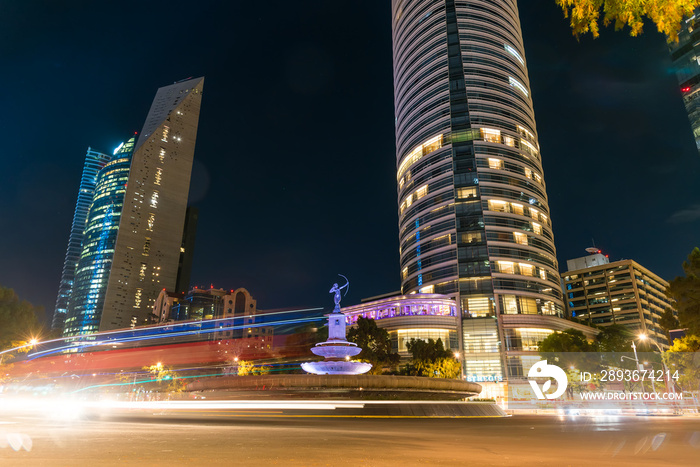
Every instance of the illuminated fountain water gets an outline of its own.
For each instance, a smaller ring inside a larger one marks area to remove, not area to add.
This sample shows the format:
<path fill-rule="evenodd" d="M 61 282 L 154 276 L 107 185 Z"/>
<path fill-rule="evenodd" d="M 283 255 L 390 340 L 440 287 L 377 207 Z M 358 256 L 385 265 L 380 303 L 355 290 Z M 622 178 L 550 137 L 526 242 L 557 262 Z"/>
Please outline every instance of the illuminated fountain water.
<path fill-rule="evenodd" d="M 352 375 L 359 375 L 367 372 L 372 368 L 372 364 L 356 361 L 351 361 L 350 358 L 359 354 L 362 350 L 357 344 L 346 341 L 346 316 L 341 312 L 339 304 L 341 297 L 340 290 L 348 286 L 349 282 L 339 288 L 336 283 L 329 292 L 334 294 L 335 309 L 328 315 L 328 328 L 329 336 L 327 341 L 317 344 L 310 350 L 316 355 L 324 357 L 323 361 L 302 363 L 301 367 L 305 371 L 313 374 Z"/>

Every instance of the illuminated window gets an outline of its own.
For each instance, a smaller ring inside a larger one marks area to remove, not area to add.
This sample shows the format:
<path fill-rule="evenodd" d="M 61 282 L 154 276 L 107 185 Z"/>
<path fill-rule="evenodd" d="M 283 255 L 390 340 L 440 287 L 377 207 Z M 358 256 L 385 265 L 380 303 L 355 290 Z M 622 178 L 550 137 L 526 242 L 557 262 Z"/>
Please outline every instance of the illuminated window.
<path fill-rule="evenodd" d="M 462 234 L 462 242 L 465 243 L 472 243 L 481 242 L 482 240 L 482 236 L 481 232 L 468 232 Z"/>
<path fill-rule="evenodd" d="M 422 287 L 424 288 L 419 289 L 419 293 L 424 293 L 429 294 L 434 293 L 434 285 L 429 285 L 431 286 Z"/>
<path fill-rule="evenodd" d="M 147 223 L 147 230 L 149 231 L 153 231 L 155 219 L 155 214 L 153 213 L 149 213 L 149 217 Z"/>
<path fill-rule="evenodd" d="M 143 290 L 141 288 L 137 288 L 136 291 L 134 299 L 134 308 L 139 308 L 141 304 L 142 298 L 142 294 Z"/>
<path fill-rule="evenodd" d="M 522 149 L 530 154 L 534 156 L 537 156 L 538 152 L 537 148 L 532 144 L 525 140 L 521 140 L 521 149 Z"/>
<path fill-rule="evenodd" d="M 166 152 L 164 148 L 161 148 L 159 154 L 159 161 L 162 163 L 164 163 L 165 159 L 165 156 Z"/>
<path fill-rule="evenodd" d="M 425 155 L 426 155 L 442 147 L 443 140 L 443 136 L 442 134 L 428 140 L 415 148 L 405 157 L 399 166 L 397 177 L 399 180 L 403 175 L 408 167 L 416 162 Z"/>
<path fill-rule="evenodd" d="M 530 210 L 530 215 L 534 220 L 538 220 L 539 216 L 539 212 L 537 209 L 530 207 L 529 212 Z"/>
<path fill-rule="evenodd" d="M 428 185 L 426 184 L 416 190 L 416 195 L 417 199 L 421 199 L 422 198 L 427 194 L 428 190 Z"/>
<path fill-rule="evenodd" d="M 516 49 L 508 44 L 504 44 L 504 47 L 507 52 L 514 57 L 523 65 L 524 65 L 524 60 L 523 58 Z"/>
<path fill-rule="evenodd" d="M 525 175 L 528 179 L 532 179 L 532 170 L 528 168 L 525 168 L 524 171 Z"/>
<path fill-rule="evenodd" d="M 537 305 L 536 299 L 528 297 L 519 297 L 520 305 L 520 309 L 522 314 L 538 314 Z"/>
<path fill-rule="evenodd" d="M 509 77 L 509 84 L 513 87 L 517 89 L 521 92 L 527 97 L 529 97 L 529 92 L 523 83 L 522 83 L 518 80 L 512 77 Z"/>
<path fill-rule="evenodd" d="M 481 128 L 482 136 L 484 141 L 494 143 L 501 143 L 501 134 L 500 130 L 495 129 Z"/>
<path fill-rule="evenodd" d="M 533 230 L 534 233 L 540 235 L 542 234 L 542 229 L 541 225 L 533 222 L 532 224 Z"/>
<path fill-rule="evenodd" d="M 540 268 L 539 273 L 541 279 L 546 280 L 547 278 L 546 270 Z"/>
<path fill-rule="evenodd" d="M 145 279 L 146 274 L 147 264 L 145 263 L 141 263 L 140 269 L 139 272 L 139 280 L 142 281 Z"/>
<path fill-rule="evenodd" d="M 406 202 L 406 206 L 407 208 L 411 206 L 413 202 L 413 194 L 412 194 L 408 196 L 405 201 Z"/>
<path fill-rule="evenodd" d="M 511 207 L 511 212 L 515 214 L 522 215 L 524 214 L 524 206 L 520 204 L 514 203 L 510 203 Z"/>
<path fill-rule="evenodd" d="M 513 137 L 505 135 L 503 135 L 503 143 L 511 147 L 515 147 L 515 140 Z"/>
<path fill-rule="evenodd" d="M 403 188 L 405 181 L 404 177 L 402 177 L 399 182 L 399 189 L 403 189 Z"/>
<path fill-rule="evenodd" d="M 163 135 L 161 141 L 166 142 L 168 141 L 169 130 L 170 130 L 168 126 L 164 126 L 163 129 Z"/>
<path fill-rule="evenodd" d="M 156 170 L 154 183 L 157 185 L 161 185 L 162 175 L 162 168 L 158 167 Z"/>
<path fill-rule="evenodd" d="M 473 198 L 477 196 L 477 188 L 475 187 L 466 187 L 464 188 L 458 188 L 457 191 L 457 197 L 460 198 Z"/>
<path fill-rule="evenodd" d="M 524 127 L 520 125 L 517 125 L 517 128 L 520 135 L 524 137 L 529 139 L 534 140 L 534 134 Z"/>
<path fill-rule="evenodd" d="M 532 265 L 525 263 L 519 263 L 520 274 L 522 275 L 529 276 L 533 276 L 534 274 L 534 268 Z"/>
<path fill-rule="evenodd" d="M 408 267 L 404 267 L 402 270 L 402 279 L 406 279 L 408 275 Z"/>
<path fill-rule="evenodd" d="M 541 219 L 543 223 L 547 224 L 548 222 L 548 218 L 545 214 L 541 213 L 540 214 L 540 219 Z"/>
<path fill-rule="evenodd" d="M 513 262 L 503 261 L 497 261 L 498 269 L 500 273 L 509 274 L 514 274 L 515 272 L 514 264 Z"/>
<path fill-rule="evenodd" d="M 158 204 L 159 193 L 158 191 L 154 191 L 152 194 L 150 202 L 151 207 L 156 208 Z"/>
<path fill-rule="evenodd" d="M 499 159 L 492 158 L 488 158 L 489 168 L 492 169 L 502 169 L 503 167 L 503 161 Z"/>
<path fill-rule="evenodd" d="M 141 253 L 145 256 L 148 256 L 150 251 L 150 244 L 151 238 L 146 236 L 145 241 L 143 248 L 143 253 Z"/>
<path fill-rule="evenodd" d="M 507 314 L 518 314 L 517 300 L 515 295 L 503 295 L 502 298 L 503 304 L 503 308 L 502 313 Z"/>
<path fill-rule="evenodd" d="M 533 171 L 533 176 L 536 182 L 541 183 L 541 177 L 538 173 L 534 172 Z"/>
<path fill-rule="evenodd" d="M 508 212 L 507 205 L 507 204 L 509 204 L 504 201 L 500 200 L 495 200 L 491 199 L 493 200 L 488 200 L 488 207 L 490 211 L 501 212 Z"/>
<path fill-rule="evenodd" d="M 528 245 L 528 239 L 526 234 L 519 232 L 513 232 L 513 235 L 516 243 L 523 245 Z"/>
<path fill-rule="evenodd" d="M 490 301 L 488 297 L 470 297 L 462 302 L 466 301 L 467 309 L 468 314 L 472 317 L 483 317 L 491 315 L 491 310 Z"/>

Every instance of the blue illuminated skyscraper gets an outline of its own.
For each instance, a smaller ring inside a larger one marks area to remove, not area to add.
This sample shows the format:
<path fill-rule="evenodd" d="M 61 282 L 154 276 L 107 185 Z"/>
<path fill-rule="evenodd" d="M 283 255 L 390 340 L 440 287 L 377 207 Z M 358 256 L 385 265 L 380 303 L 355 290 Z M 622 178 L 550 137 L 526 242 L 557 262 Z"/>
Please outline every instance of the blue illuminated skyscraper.
<path fill-rule="evenodd" d="M 69 303 L 67 320 L 65 318 L 64 331 L 65 335 L 85 334 L 98 331 L 108 282 L 128 180 L 135 137 L 131 139 L 117 148 L 111 161 L 100 171 L 84 230 L 82 248 L 77 266 L 73 288 Z"/>
<path fill-rule="evenodd" d="M 81 246 L 89 210 L 95 191 L 99 171 L 111 160 L 111 156 L 93 150 L 88 148 L 86 155 L 78 196 L 62 274 L 52 322 L 52 329 L 62 330 L 68 308 L 68 304 L 73 288 L 75 271 L 81 252 Z"/>

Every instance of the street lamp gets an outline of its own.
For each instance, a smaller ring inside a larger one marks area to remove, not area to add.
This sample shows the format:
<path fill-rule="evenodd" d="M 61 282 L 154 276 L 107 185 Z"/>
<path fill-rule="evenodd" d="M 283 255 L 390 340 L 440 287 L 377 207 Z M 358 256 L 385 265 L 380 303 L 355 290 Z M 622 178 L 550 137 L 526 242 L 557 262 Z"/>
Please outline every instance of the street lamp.
<path fill-rule="evenodd" d="M 639 340 L 644 342 L 648 340 L 654 344 L 657 348 L 659 352 L 661 358 L 661 362 L 663 367 L 663 375 L 666 391 L 669 391 L 669 386 L 671 386 L 671 392 L 675 394 L 675 384 L 671 384 L 668 378 L 667 378 L 670 374 L 666 365 L 663 358 L 663 351 L 657 342 L 653 339 L 649 339 L 647 335 L 641 332 L 638 336 Z M 653 365 L 652 370 L 653 372 Z"/>

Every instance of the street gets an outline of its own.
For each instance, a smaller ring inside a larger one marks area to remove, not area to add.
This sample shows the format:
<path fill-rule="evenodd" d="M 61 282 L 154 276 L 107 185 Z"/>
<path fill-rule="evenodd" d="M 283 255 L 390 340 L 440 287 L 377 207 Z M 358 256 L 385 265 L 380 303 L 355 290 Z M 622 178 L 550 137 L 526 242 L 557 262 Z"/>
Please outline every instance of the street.
<path fill-rule="evenodd" d="M 200 420 L 89 421 L 59 422 L 30 417 L 6 418 L 0 425 L 0 466 L 152 465 L 274 465 L 292 466 L 471 465 L 636 465 L 697 465 L 700 454 L 700 418 L 666 417 L 580 417 L 561 419 L 555 416 L 518 416 L 506 418 L 440 419 L 414 418 L 353 418 L 278 416 L 213 412 Z"/>

